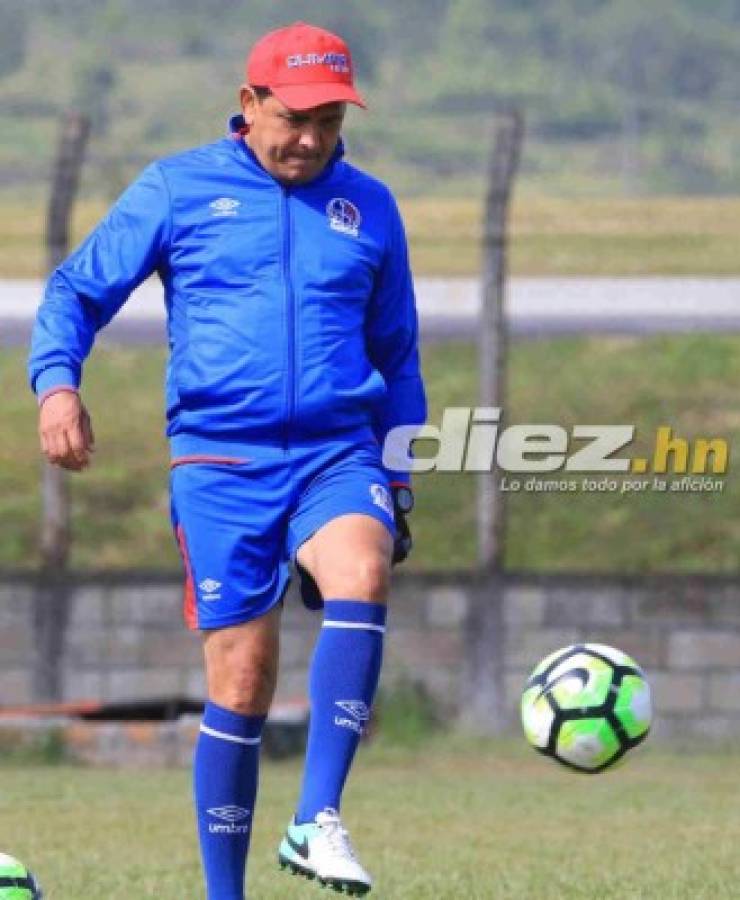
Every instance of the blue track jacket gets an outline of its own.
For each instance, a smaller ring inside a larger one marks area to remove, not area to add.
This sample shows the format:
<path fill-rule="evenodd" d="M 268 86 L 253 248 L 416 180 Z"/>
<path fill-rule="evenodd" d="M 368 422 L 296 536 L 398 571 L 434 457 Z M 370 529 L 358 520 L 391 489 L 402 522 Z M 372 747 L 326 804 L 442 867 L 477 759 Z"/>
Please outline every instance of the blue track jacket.
<path fill-rule="evenodd" d="M 403 226 L 393 197 L 384 185 L 344 161 L 341 141 L 324 171 L 307 185 L 284 187 L 265 171 L 237 131 L 244 120 L 233 117 L 230 137 L 155 162 L 128 188 L 89 237 L 49 278 L 33 333 L 29 367 L 31 386 L 39 396 L 63 384 L 77 387 L 96 332 L 110 321 L 135 287 L 156 270 L 164 286 L 170 353 L 166 381 L 167 432 L 174 456 L 239 456 L 247 442 L 329 439 L 336 434 L 374 434 L 381 444 L 390 427 L 423 423 L 427 414 L 418 356 L 416 310 Z"/>

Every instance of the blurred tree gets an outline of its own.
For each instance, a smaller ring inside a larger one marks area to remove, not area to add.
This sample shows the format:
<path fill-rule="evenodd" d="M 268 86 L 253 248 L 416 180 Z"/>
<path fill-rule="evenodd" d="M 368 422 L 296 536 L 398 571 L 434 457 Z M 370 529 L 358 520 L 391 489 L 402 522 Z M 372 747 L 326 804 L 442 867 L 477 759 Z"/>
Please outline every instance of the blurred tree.
<path fill-rule="evenodd" d="M 28 36 L 29 17 L 27 9 L 20 2 L 12 2 L 0 5 L 0 78 L 12 73 L 22 66 L 25 60 Z"/>
<path fill-rule="evenodd" d="M 480 133 L 489 112 L 514 104 L 526 108 L 530 138 L 525 166 L 535 147 L 558 168 L 566 167 L 557 142 L 593 143 L 580 159 L 612 160 L 620 156 L 598 145 L 621 134 L 623 172 L 640 172 L 631 182 L 640 187 L 666 169 L 660 149 L 680 140 L 683 152 L 670 154 L 672 178 L 680 180 L 681 165 L 696 174 L 705 144 L 725 149 L 706 153 L 707 179 L 729 165 L 739 179 L 733 112 L 740 101 L 740 0 L 503 0 L 376 0 L 371 6 L 356 0 L 137 0 L 0 0 L 0 75 L 23 65 L 24 36 L 32 34 L 26 69 L 43 69 L 54 52 L 77 64 L 76 95 L 95 117 L 97 132 L 106 125 L 111 103 L 132 105 L 116 126 L 116 141 L 124 127 L 145 153 L 163 146 L 176 134 L 178 143 L 202 139 L 191 116 L 185 123 L 180 112 L 184 102 L 209 116 L 220 115 L 224 102 L 220 86 L 239 77 L 242 59 L 254 39 L 267 30 L 301 19 L 338 31 L 350 42 L 363 89 L 379 114 L 376 132 L 370 117 L 357 117 L 357 139 L 376 151 L 382 142 L 390 165 L 399 159 L 445 167 L 453 145 L 455 161 L 468 152 L 480 157 L 473 135 Z M 35 110 L 38 99 L 8 79 L 7 108 Z M 66 62 L 56 86 L 54 102 L 68 102 L 71 62 Z M 182 57 L 197 57 L 197 64 L 183 72 Z M 128 87 L 125 94 L 116 92 L 119 74 Z M 12 31 L 24 27 L 20 40 Z"/>
<path fill-rule="evenodd" d="M 384 35 L 380 26 L 380 17 L 367 4 L 351 1 L 340 4 L 332 4 L 332 8 L 319 24 L 340 35 L 345 39 L 351 49 L 354 66 L 359 78 L 371 82 L 376 79 L 380 60 L 384 52 Z"/>
<path fill-rule="evenodd" d="M 116 70 L 114 64 L 99 51 L 88 47 L 82 54 L 77 65 L 74 82 L 73 105 L 90 118 L 94 134 L 98 137 L 106 133 L 110 124 L 110 103 L 111 95 L 116 83 Z"/>
<path fill-rule="evenodd" d="M 198 22 L 194 22 L 183 28 L 180 40 L 180 46 L 182 51 L 185 56 L 198 57 L 206 57 L 210 56 L 213 50 L 213 43 Z"/>
<path fill-rule="evenodd" d="M 96 6 L 94 15 L 90 17 L 93 30 L 103 38 L 109 40 L 124 29 L 131 18 L 131 12 L 130 5 L 124 0 L 106 0 Z"/>
<path fill-rule="evenodd" d="M 696 3 L 696 0 L 680 0 L 680 4 L 689 14 L 695 14 L 699 9 L 703 18 L 716 19 L 723 22 L 736 24 L 740 24 L 740 0 L 703 0 L 700 5 Z"/>
<path fill-rule="evenodd" d="M 551 66 L 539 55 L 526 51 L 532 45 L 532 17 L 521 10 L 513 11 L 499 7 L 488 0 L 450 0 L 440 29 L 438 50 L 420 61 L 416 78 L 418 95 L 435 110 L 462 114 L 466 112 L 480 112 L 527 102 L 535 107 L 551 76 Z"/>
<path fill-rule="evenodd" d="M 406 0 L 401 4 L 382 2 L 379 7 L 384 8 L 385 42 L 385 51 L 399 57 L 405 66 L 414 65 L 419 58 L 427 54 L 433 54 L 439 45 L 440 34 L 451 0 Z"/>

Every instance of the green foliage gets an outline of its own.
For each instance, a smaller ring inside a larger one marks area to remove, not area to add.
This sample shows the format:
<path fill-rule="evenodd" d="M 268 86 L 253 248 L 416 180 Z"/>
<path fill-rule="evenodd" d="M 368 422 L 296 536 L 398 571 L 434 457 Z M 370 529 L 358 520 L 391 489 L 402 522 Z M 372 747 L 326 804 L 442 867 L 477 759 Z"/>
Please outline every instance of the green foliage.
<path fill-rule="evenodd" d="M 422 684 L 407 676 L 398 680 L 391 687 L 380 689 L 376 704 L 374 724 L 382 744 L 392 747 L 419 748 L 442 728 L 437 706 Z"/>
<path fill-rule="evenodd" d="M 651 456 L 656 428 L 667 423 L 683 438 L 720 437 L 729 440 L 732 455 L 740 444 L 740 426 L 736 412 L 736 386 L 740 381 L 740 342 L 736 336 L 663 336 L 649 339 L 586 338 L 517 343 L 511 349 L 507 410 L 509 423 L 551 422 L 567 428 L 573 423 L 634 424 L 637 430 L 633 456 Z M 94 423 L 98 448 L 90 471 L 70 477 L 73 533 L 72 567 L 80 570 L 142 568 L 178 571 L 180 563 L 169 525 L 167 487 L 167 449 L 162 434 L 162 352 L 156 349 L 97 349 L 86 368 L 84 392 Z M 573 493 L 525 493 L 509 497 L 506 565 L 515 570 L 641 573 L 676 572 L 736 573 L 740 504 L 740 482 L 733 459 L 722 494 L 645 493 L 637 495 Z M 7 398 L 0 417 L 0 518 L 14 526 L 0 531 L 0 566 L 29 569 L 38 566 L 39 460 L 36 454 L 35 408 L 25 386 L 21 351 L 9 351 L 0 358 L 0 380 Z M 434 473 L 415 477 L 417 503 L 411 521 L 416 547 L 407 565 L 418 570 L 465 569 L 475 565 L 475 508 L 476 476 L 463 473 Z M 423 365 L 430 401 L 429 422 L 439 425 L 444 407 L 476 405 L 476 360 L 468 345 L 447 344 L 425 347 Z M 122 427 L 120 409 L 127 410 L 126 428 Z"/>
<path fill-rule="evenodd" d="M 77 99 L 88 107 L 101 127 L 110 119 L 109 155 L 131 146 L 145 158 L 211 138 L 231 105 L 247 48 L 263 32 L 303 18 L 342 33 L 351 45 L 362 88 L 371 103 L 370 126 L 358 115 L 349 117 L 357 161 L 415 186 L 414 167 L 427 168 L 446 179 L 482 179 L 489 141 L 477 132 L 496 110 L 514 105 L 524 108 L 528 127 L 524 172 L 542 171 L 555 189 L 583 180 L 591 186 L 620 179 L 623 189 L 720 193 L 740 190 L 740 136 L 734 113 L 740 100 L 740 14 L 737 0 L 710 0 L 700 5 L 686 0 L 490 0 L 379 0 L 371 5 L 354 0 L 253 0 L 249 4 L 228 0 L 33 0 L 11 12 L 0 8 L 0 64 L 15 75 L 0 82 L 0 109 L 34 110 L 40 94 L 59 109 Z M 13 29 L 33 36 L 24 64 L 22 38 Z M 53 67 L 54 93 L 39 89 Z M 411 153 L 407 134 L 419 130 Z M 6 131 L 6 141 L 19 142 Z"/>
<path fill-rule="evenodd" d="M 62 729 L 51 728 L 36 730 L 26 730 L 20 727 L 16 729 L 4 729 L 0 734 L 0 765 L 47 766 L 55 766 L 69 763 L 69 756 Z"/>
<path fill-rule="evenodd" d="M 0 6 L 0 78 L 11 74 L 21 67 L 25 60 L 28 40 L 29 20 L 28 11 L 22 4 L 21 0 L 11 0 Z"/>

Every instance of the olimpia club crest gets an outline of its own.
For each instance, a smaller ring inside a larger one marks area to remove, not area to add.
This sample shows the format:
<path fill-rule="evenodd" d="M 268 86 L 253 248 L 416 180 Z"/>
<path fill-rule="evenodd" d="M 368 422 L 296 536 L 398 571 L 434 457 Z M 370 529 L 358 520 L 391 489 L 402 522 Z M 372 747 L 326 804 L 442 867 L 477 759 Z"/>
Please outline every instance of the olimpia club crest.
<path fill-rule="evenodd" d="M 350 201 L 344 198 L 334 198 L 327 204 L 327 213 L 329 220 L 329 224 L 332 229 L 341 233 L 357 237 L 359 232 L 359 228 L 361 221 L 361 215 L 357 207 Z"/>

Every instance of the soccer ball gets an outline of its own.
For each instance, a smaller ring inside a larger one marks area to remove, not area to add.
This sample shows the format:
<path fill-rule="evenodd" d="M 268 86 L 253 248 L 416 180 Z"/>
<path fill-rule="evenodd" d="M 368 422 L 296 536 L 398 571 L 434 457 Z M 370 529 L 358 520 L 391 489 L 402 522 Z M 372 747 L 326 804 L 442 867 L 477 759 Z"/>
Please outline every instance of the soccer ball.
<path fill-rule="evenodd" d="M 0 900 L 43 900 L 43 894 L 34 877 L 21 862 L 11 856 L 0 852 Z"/>
<path fill-rule="evenodd" d="M 577 772 L 598 773 L 612 766 L 647 736 L 652 718 L 652 706 L 650 689 L 643 672 L 633 659 L 619 650 L 605 645 L 586 643 L 563 648 L 549 655 L 531 673 L 521 698 L 521 717 L 526 738 L 533 748 Z"/>

